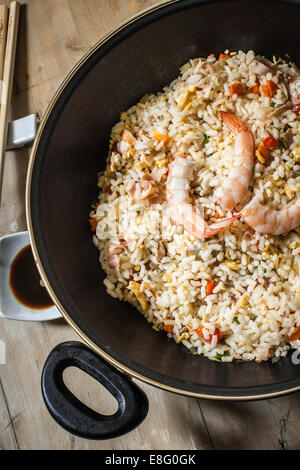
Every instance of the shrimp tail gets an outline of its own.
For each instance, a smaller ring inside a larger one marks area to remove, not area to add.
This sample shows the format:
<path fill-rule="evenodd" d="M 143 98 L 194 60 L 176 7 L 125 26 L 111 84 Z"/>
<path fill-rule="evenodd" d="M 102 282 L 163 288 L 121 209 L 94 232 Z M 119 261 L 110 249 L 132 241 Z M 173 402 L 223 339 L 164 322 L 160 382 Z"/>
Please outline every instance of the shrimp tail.
<path fill-rule="evenodd" d="M 221 119 L 225 125 L 229 130 L 235 134 L 236 134 L 242 130 L 247 130 L 247 127 L 234 115 L 228 112 L 222 110 L 221 109 L 220 114 Z"/>
<path fill-rule="evenodd" d="M 216 234 L 233 223 L 236 220 L 240 217 L 240 213 L 238 213 L 231 217 L 227 218 L 225 218 L 216 223 L 210 225 L 205 228 L 204 234 L 204 238 L 208 238 L 215 235 Z"/>

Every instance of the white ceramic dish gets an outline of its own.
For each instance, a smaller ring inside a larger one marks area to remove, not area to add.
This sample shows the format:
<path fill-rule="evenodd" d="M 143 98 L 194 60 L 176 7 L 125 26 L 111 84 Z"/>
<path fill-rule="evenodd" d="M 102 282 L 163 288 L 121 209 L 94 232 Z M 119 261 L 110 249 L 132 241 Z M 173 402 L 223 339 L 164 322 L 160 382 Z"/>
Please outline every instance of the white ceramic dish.
<path fill-rule="evenodd" d="M 10 234 L 0 238 L 0 317 L 16 320 L 29 321 L 44 321 L 56 319 L 61 317 L 59 310 L 54 306 L 41 310 L 29 308 L 22 304 L 16 299 L 11 290 L 9 284 L 9 276 L 11 263 L 17 254 L 22 248 L 30 243 L 28 231 Z"/>
<path fill-rule="evenodd" d="M 37 131 L 37 114 L 32 114 L 20 119 L 9 122 L 8 129 L 7 144 L 6 149 L 16 149 L 24 146 L 29 143 L 33 141 L 36 135 Z"/>

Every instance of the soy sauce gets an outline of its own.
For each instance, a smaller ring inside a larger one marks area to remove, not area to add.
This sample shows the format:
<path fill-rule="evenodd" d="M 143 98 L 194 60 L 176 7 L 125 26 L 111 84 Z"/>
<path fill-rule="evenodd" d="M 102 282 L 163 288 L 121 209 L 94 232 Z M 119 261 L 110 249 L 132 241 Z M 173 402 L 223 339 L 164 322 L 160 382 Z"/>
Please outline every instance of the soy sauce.
<path fill-rule="evenodd" d="M 30 244 L 28 244 L 16 255 L 11 265 L 9 280 L 10 287 L 14 295 L 19 302 L 27 307 L 34 309 L 44 309 L 53 305 L 53 303 L 45 288 L 40 285 L 40 276 L 36 267 Z"/>

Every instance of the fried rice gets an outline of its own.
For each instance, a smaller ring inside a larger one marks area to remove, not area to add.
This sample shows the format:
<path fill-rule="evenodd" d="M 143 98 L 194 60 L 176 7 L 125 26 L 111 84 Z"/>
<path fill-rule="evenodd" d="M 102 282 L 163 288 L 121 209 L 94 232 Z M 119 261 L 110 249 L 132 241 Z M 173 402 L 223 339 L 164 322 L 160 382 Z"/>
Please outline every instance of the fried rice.
<path fill-rule="evenodd" d="M 170 218 L 165 193 L 166 180 L 174 146 L 185 146 L 194 165 L 191 195 L 194 204 L 201 207 L 206 221 L 212 223 L 232 214 L 223 210 L 212 195 L 228 175 L 234 160 L 234 136 L 221 122 L 219 111 L 224 110 L 236 115 L 252 132 L 257 150 L 265 138 L 272 136 L 278 144 L 270 150 L 267 158 L 256 150 L 252 192 L 262 192 L 265 204 L 276 209 L 283 207 L 300 194 L 300 127 L 298 99 L 300 95 L 300 72 L 294 64 L 274 57 L 272 63 L 250 51 L 226 52 L 218 57 L 192 59 L 181 67 L 179 77 L 157 94 L 147 94 L 135 105 L 121 113 L 120 121 L 112 128 L 109 153 L 105 171 L 98 175 L 99 197 L 90 214 L 90 221 L 94 231 L 93 240 L 100 251 L 100 263 L 107 276 L 104 282 L 108 294 L 117 299 L 131 303 L 141 312 L 156 331 L 162 330 L 167 336 L 184 345 L 194 354 L 202 354 L 211 359 L 228 362 L 234 359 L 263 361 L 271 358 L 275 361 L 286 355 L 289 348 L 300 348 L 300 226 L 284 235 L 266 235 L 255 232 L 241 218 L 213 237 L 203 240 L 196 239 Z M 144 199 L 134 198 L 134 191 L 139 181 L 155 181 L 157 192 Z M 135 143 L 125 152 L 120 152 L 120 142 L 125 129 L 135 137 Z M 263 74 L 254 73 L 254 61 L 269 64 L 270 70 Z M 243 92 L 234 93 L 234 84 L 241 84 Z M 270 94 L 266 88 L 271 80 L 275 84 Z M 159 192 L 160 200 L 155 199 Z"/>

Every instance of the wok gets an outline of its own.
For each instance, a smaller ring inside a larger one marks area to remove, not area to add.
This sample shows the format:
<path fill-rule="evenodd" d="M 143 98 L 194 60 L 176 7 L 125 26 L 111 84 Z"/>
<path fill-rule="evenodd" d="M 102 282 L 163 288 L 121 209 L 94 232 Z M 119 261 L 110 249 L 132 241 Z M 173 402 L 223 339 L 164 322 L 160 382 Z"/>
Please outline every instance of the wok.
<path fill-rule="evenodd" d="M 44 116 L 33 148 L 28 170 L 26 202 L 28 226 L 34 255 L 42 278 L 52 298 L 66 320 L 85 343 L 65 343 L 56 347 L 48 357 L 42 374 L 42 390 L 47 407 L 54 418 L 69 431 L 81 436 L 98 439 L 114 437 L 130 430 L 140 423 L 147 414 L 148 404 L 146 396 L 132 381 L 133 377 L 166 390 L 189 396 L 220 400 L 244 400 L 274 397 L 300 389 L 300 369 L 287 357 L 276 363 L 268 362 L 259 364 L 254 362 L 217 363 L 189 353 L 187 349 L 168 340 L 165 334 L 155 332 L 139 312 L 129 304 L 114 299 L 107 294 L 103 285 L 104 274 L 100 267 L 97 250 L 93 245 L 88 220 L 90 206 L 97 196 L 97 173 L 105 168 L 110 131 L 122 111 L 134 104 L 147 92 L 157 92 L 177 76 L 179 67 L 192 57 L 205 56 L 213 52 L 217 54 L 225 50 L 252 49 L 267 57 L 288 55 L 295 62 L 300 64 L 300 1 L 224 1 L 174 0 L 154 7 L 131 19 L 97 43 L 72 70 L 55 95 Z M 94 412 L 78 401 L 65 386 L 62 378 L 63 370 L 70 365 L 79 367 L 103 383 L 118 400 L 119 409 L 113 416 L 105 417 Z"/>

